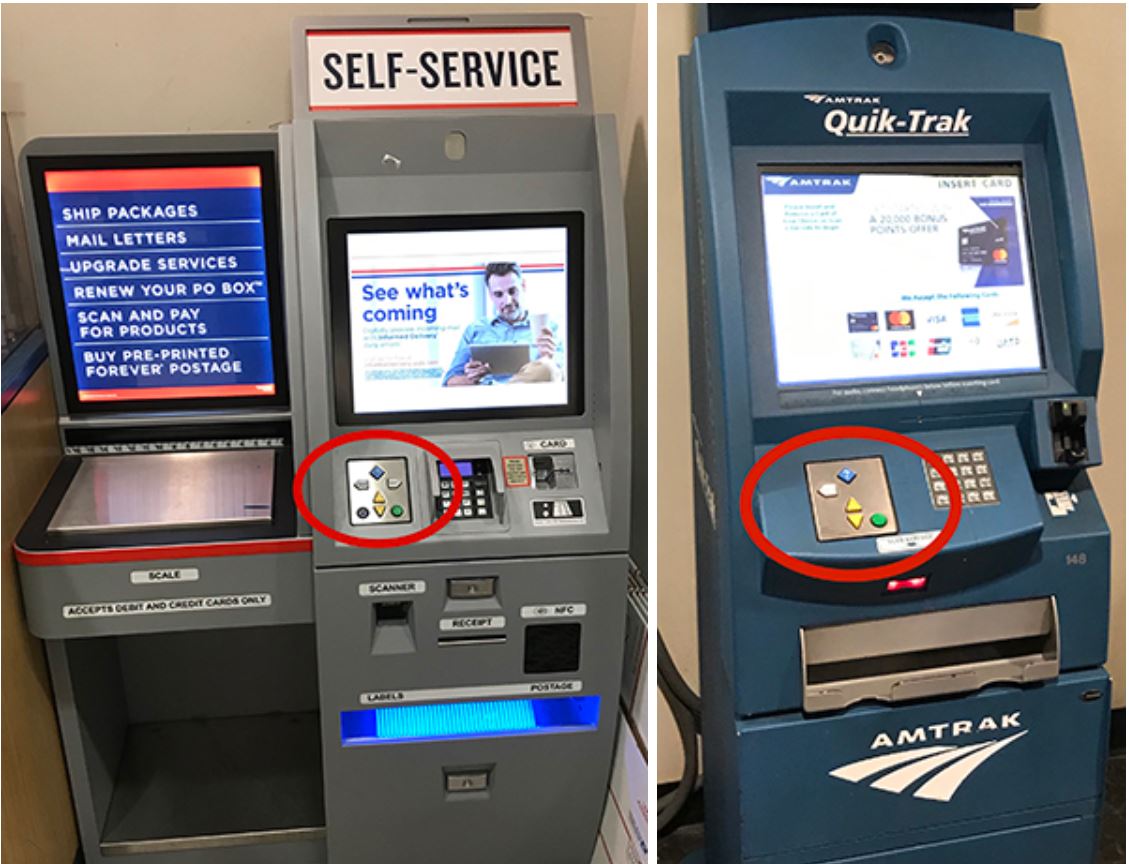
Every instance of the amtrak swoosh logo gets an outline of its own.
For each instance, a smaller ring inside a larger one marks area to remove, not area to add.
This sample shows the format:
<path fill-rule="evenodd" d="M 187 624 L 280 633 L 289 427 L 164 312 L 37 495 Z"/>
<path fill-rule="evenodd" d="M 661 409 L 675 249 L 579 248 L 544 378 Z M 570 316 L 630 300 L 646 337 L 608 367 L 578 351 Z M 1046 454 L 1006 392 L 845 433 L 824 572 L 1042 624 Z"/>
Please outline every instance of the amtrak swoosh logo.
<path fill-rule="evenodd" d="M 829 772 L 831 777 L 857 784 L 875 777 L 869 784 L 871 788 L 895 794 L 901 794 L 920 781 L 925 780 L 912 794 L 916 798 L 947 803 L 974 771 L 999 752 L 1028 733 L 1023 731 L 1009 737 L 961 746 L 931 746 L 868 758 L 841 766 Z"/>
<path fill-rule="evenodd" d="M 826 94 L 804 94 L 804 98 L 809 101 L 815 104 L 820 104 L 828 98 Z"/>

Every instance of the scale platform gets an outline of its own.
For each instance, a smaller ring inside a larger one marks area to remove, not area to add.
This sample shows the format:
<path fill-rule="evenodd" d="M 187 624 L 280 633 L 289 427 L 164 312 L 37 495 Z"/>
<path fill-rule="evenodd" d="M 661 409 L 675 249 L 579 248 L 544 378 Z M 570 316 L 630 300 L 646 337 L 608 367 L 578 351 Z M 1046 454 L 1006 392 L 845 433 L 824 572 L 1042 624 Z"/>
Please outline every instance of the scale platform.
<path fill-rule="evenodd" d="M 85 457 L 48 525 L 48 532 L 75 533 L 266 523 L 272 520 L 275 452 L 268 449 L 172 453 L 150 453 Z"/>

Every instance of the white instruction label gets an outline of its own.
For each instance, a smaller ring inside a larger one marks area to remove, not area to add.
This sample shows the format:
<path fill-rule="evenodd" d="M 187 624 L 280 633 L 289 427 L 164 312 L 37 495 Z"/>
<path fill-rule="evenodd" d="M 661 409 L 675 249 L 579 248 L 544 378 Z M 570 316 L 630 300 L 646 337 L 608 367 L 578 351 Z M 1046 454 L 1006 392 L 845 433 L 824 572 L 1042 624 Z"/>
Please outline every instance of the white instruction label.
<path fill-rule="evenodd" d="M 440 619 L 439 624 L 440 631 L 451 632 L 500 629 L 505 627 L 506 621 L 505 616 L 465 616 L 457 618 Z"/>
<path fill-rule="evenodd" d="M 261 608 L 272 606 L 272 598 L 269 593 L 249 594 L 125 601 L 113 601 L 63 605 L 63 615 L 64 619 L 78 619 L 189 612 L 203 612 Z"/>
<path fill-rule="evenodd" d="M 199 580 L 200 576 L 198 568 L 170 568 L 153 570 L 135 571 L 130 572 L 130 579 L 133 584 L 147 584 L 167 582 L 186 582 Z"/>
<path fill-rule="evenodd" d="M 524 449 L 528 452 L 549 451 L 560 451 L 575 450 L 576 444 L 574 438 L 546 438 L 548 439 L 528 440 L 523 442 Z"/>
<path fill-rule="evenodd" d="M 526 619 L 572 617 L 581 617 L 586 615 L 587 607 L 585 603 L 560 603 L 543 605 L 525 606 L 521 607 L 521 618 Z"/>
<path fill-rule="evenodd" d="M 896 554 L 916 551 L 925 547 L 939 535 L 941 531 L 929 531 L 925 532 L 908 533 L 876 538 L 876 549 L 879 554 Z"/>
<path fill-rule="evenodd" d="M 577 693 L 583 691 L 583 683 L 579 680 L 563 680 L 526 683 L 409 690 L 388 690 L 360 694 L 359 703 L 364 706 L 393 703 L 434 702 L 489 697 L 527 696 L 532 695 L 541 696 L 559 694 Z"/>
<path fill-rule="evenodd" d="M 413 580 L 409 581 L 360 583 L 359 588 L 359 594 L 363 597 L 383 596 L 403 594 L 421 594 L 426 592 L 426 583 L 422 581 Z"/>

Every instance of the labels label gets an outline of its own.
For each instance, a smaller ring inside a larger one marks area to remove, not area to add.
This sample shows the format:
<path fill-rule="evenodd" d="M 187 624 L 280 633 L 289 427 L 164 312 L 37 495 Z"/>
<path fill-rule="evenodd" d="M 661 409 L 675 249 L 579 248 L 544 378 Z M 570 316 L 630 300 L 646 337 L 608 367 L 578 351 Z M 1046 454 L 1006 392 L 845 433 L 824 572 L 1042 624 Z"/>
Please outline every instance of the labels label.
<path fill-rule="evenodd" d="M 587 524 L 582 499 L 548 499 L 531 501 L 532 513 L 533 527 L 544 527 L 578 525 Z"/>
<path fill-rule="evenodd" d="M 195 568 L 172 568 L 164 569 L 137 571 L 130 572 L 130 581 L 134 584 L 146 584 L 168 582 L 186 582 L 199 580 L 199 570 Z"/>
<path fill-rule="evenodd" d="M 432 702 L 479 698 L 580 693 L 583 689 L 583 682 L 579 680 L 561 680 L 511 684 L 405 690 L 390 690 L 361 693 L 358 699 L 361 705 L 367 707 L 384 704 Z"/>
<path fill-rule="evenodd" d="M 272 605 L 272 595 L 264 593 L 125 601 L 113 601 L 63 605 L 63 619 L 99 618 L 189 612 L 204 612 L 264 608 Z"/>
<path fill-rule="evenodd" d="M 411 594 L 421 594 L 426 592 L 426 583 L 417 580 L 409 581 L 383 582 L 362 583 L 358 586 L 359 596 L 366 597 Z"/>
<path fill-rule="evenodd" d="M 521 27 L 400 30 L 307 30 L 308 103 L 311 110 L 353 109 L 478 108 L 564 107 L 578 105 L 571 33 L 567 26 Z"/>
<path fill-rule="evenodd" d="M 440 619 L 439 624 L 440 631 L 453 632 L 502 629 L 507 622 L 505 616 L 465 616 L 457 618 Z"/>
<path fill-rule="evenodd" d="M 586 615 L 587 607 L 585 603 L 559 603 L 557 604 L 550 604 L 527 606 L 521 607 L 521 618 L 526 619 L 572 617 L 581 617 Z"/>

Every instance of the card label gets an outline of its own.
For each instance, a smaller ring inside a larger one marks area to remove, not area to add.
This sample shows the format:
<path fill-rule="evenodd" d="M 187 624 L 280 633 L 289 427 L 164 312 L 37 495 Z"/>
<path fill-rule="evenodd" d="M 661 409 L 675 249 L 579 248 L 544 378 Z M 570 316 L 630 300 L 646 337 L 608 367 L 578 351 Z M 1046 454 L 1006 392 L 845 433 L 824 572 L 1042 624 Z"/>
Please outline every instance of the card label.
<path fill-rule="evenodd" d="M 524 448 L 527 452 L 550 451 L 559 451 L 574 450 L 577 446 L 574 438 L 561 437 L 563 438 L 550 438 L 534 440 L 528 440 L 523 443 Z"/>
<path fill-rule="evenodd" d="M 875 541 L 878 554 L 895 554 L 916 551 L 925 547 L 939 535 L 939 531 L 920 532 L 900 534 L 891 536 L 877 537 Z"/>

